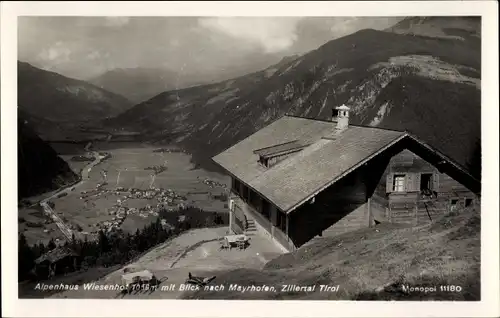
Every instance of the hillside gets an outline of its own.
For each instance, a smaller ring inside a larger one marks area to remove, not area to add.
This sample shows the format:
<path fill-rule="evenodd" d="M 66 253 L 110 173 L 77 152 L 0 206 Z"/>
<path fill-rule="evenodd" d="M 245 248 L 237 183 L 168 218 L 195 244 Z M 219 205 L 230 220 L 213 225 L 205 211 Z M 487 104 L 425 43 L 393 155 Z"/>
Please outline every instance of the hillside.
<path fill-rule="evenodd" d="M 64 160 L 60 158 L 54 150 L 45 142 L 37 136 L 29 126 L 29 122 L 20 115 L 18 119 L 18 199 L 20 199 L 53 190 L 76 181 L 80 178 L 72 171 Z"/>
<path fill-rule="evenodd" d="M 475 37 L 479 39 L 481 35 L 481 20 L 476 17 L 449 17 L 414 17 L 405 19 L 388 29 L 389 31 L 401 34 L 421 35 L 425 36 L 452 39 L 465 40 L 471 37 Z"/>
<path fill-rule="evenodd" d="M 267 263 L 263 270 L 241 269 L 226 271 L 205 273 L 205 275 L 217 275 L 212 285 L 225 284 L 238 284 L 242 286 L 274 286 L 278 292 L 243 292 L 225 290 L 215 292 L 203 290 L 183 296 L 188 299 L 233 299 L 348 300 L 480 300 L 480 221 L 479 212 L 472 208 L 444 216 L 431 224 L 414 228 L 388 224 L 348 233 L 332 238 L 318 238 L 295 252 L 283 255 Z M 441 292 L 438 286 L 436 291 L 420 292 L 407 292 L 402 289 L 402 285 L 417 287 L 432 287 L 442 285 L 456 285 L 462 288 L 461 292 Z M 294 291 L 282 292 L 280 287 L 285 284 L 303 286 L 318 285 L 313 292 Z M 321 292 L 319 285 L 340 286 L 337 292 Z"/>
<path fill-rule="evenodd" d="M 69 78 L 56 73 L 39 69 L 27 63 L 22 62 L 18 62 L 18 107 L 29 114 L 42 119 L 59 123 L 70 123 L 74 125 L 79 123 L 96 121 L 107 117 L 114 116 L 132 106 L 128 100 L 121 96 L 104 90 L 86 82 Z"/>
<path fill-rule="evenodd" d="M 331 116 L 331 108 L 345 103 L 352 108 L 351 123 L 410 131 L 467 167 L 471 161 L 478 162 L 477 157 L 480 152 L 480 78 L 481 60 L 480 39 L 474 36 L 455 39 L 403 34 L 367 29 L 329 42 L 317 49 L 297 58 L 288 60 L 264 70 L 221 83 L 165 92 L 132 108 L 107 122 L 112 127 L 142 132 L 145 139 L 164 143 L 177 142 L 193 154 L 194 160 L 209 165 L 208 158 L 251 134 L 286 113 L 302 116 L 326 119 Z M 408 21 L 415 18 L 401 20 L 399 29 Z"/>
<path fill-rule="evenodd" d="M 128 69 L 115 69 L 107 72 L 93 79 L 89 80 L 89 82 L 103 89 L 120 95 L 135 103 L 140 103 L 157 95 L 162 92 L 201 83 L 191 82 L 185 79 L 175 72 L 162 69 L 144 68 L 132 68 Z"/>

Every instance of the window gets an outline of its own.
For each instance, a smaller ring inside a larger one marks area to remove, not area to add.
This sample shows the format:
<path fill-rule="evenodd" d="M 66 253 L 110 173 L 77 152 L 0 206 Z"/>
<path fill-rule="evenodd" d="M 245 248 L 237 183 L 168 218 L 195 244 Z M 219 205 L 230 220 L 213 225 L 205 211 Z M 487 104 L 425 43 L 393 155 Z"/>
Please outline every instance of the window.
<path fill-rule="evenodd" d="M 286 214 L 283 213 L 279 211 L 277 211 L 276 227 L 280 229 L 283 233 L 286 233 Z"/>
<path fill-rule="evenodd" d="M 269 159 L 265 158 L 261 156 L 260 158 L 259 156 L 259 163 L 264 166 L 267 167 L 269 167 Z"/>
<path fill-rule="evenodd" d="M 393 191 L 396 192 L 404 192 L 405 190 L 405 175 L 401 174 L 402 175 L 394 175 L 393 186 Z"/>
<path fill-rule="evenodd" d="M 466 198 L 465 201 L 465 207 L 471 206 L 473 202 L 473 199 L 469 198 Z"/>
<path fill-rule="evenodd" d="M 457 208 L 459 200 L 457 199 L 451 199 L 450 204 L 450 211 L 455 211 Z"/>
<path fill-rule="evenodd" d="M 233 192 L 237 194 L 240 194 L 241 190 L 241 184 L 237 179 L 233 178 L 232 187 Z"/>
<path fill-rule="evenodd" d="M 261 210 L 262 208 L 261 214 L 262 214 L 268 219 L 270 219 L 271 213 L 270 209 L 271 209 L 269 202 L 264 199 L 260 199 L 262 200 L 261 205 Z"/>
<path fill-rule="evenodd" d="M 421 174 L 420 187 L 420 191 L 430 191 L 432 190 L 433 178 L 433 174 L 431 173 L 423 173 L 425 174 Z"/>

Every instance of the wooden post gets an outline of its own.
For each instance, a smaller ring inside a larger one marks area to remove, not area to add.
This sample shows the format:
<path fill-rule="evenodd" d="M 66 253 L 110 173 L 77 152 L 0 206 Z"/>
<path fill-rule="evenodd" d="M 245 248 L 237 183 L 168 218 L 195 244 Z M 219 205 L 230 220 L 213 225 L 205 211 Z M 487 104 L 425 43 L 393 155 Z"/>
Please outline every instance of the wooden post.
<path fill-rule="evenodd" d="M 228 200 L 229 216 L 229 233 L 232 233 L 233 222 L 234 212 L 233 213 L 234 208 L 233 207 L 235 203 L 231 197 L 231 195 Z"/>
<path fill-rule="evenodd" d="M 415 225 L 418 225 L 418 203 L 416 200 L 414 209 L 415 211 Z"/>
<path fill-rule="evenodd" d="M 390 207 L 386 207 L 385 210 L 386 212 L 386 216 L 389 222 L 391 223 L 392 221 Z"/>
<path fill-rule="evenodd" d="M 372 225 L 372 221 L 371 204 L 371 198 L 368 198 L 367 202 L 367 206 L 368 222 L 368 227 L 371 227 Z"/>
<path fill-rule="evenodd" d="M 286 224 L 286 230 L 285 228 L 287 237 L 290 241 L 289 236 L 289 215 L 287 214 L 285 214 Z"/>

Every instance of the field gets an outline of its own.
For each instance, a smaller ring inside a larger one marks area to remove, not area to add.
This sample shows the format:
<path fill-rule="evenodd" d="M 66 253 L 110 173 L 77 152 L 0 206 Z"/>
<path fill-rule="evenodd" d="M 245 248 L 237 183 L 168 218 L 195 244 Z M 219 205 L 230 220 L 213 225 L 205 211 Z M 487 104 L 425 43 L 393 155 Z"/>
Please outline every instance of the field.
<path fill-rule="evenodd" d="M 93 151 L 106 151 L 112 156 L 91 169 L 89 173 L 89 178 L 66 196 L 51 200 L 55 205 L 54 209 L 63 220 L 84 232 L 96 232 L 103 223 L 117 223 L 117 212 L 119 208 L 131 209 L 135 212 L 130 214 L 119 224 L 125 231 L 134 232 L 137 228 L 141 228 L 156 218 L 157 214 L 150 212 L 158 206 L 160 194 L 154 197 L 143 195 L 151 187 L 158 188 L 157 192 L 164 190 L 169 192 L 164 198 L 170 207 L 174 209 L 180 204 L 187 206 L 193 206 L 212 211 L 226 211 L 226 202 L 214 199 L 211 195 L 219 195 L 224 193 L 228 180 L 225 176 L 199 169 L 193 169 L 189 156 L 183 153 L 161 153 L 153 152 L 154 147 L 136 144 L 116 143 L 116 148 L 109 144 L 94 145 Z M 72 169 L 79 173 L 88 162 L 77 162 L 69 160 L 73 156 L 82 154 L 82 146 L 76 145 L 67 145 L 59 143 L 54 147 L 61 153 L 61 157 L 67 161 Z M 21 227 L 20 230 L 28 230 L 26 234 L 29 244 L 42 240 L 46 241 L 58 233 L 57 229 L 49 233 L 44 233 L 44 229 L 56 226 L 48 223 L 45 227 Z M 167 169 L 153 177 L 153 170 L 145 170 L 145 168 L 160 165 L 164 165 Z M 26 219 L 34 213 L 31 209 L 20 209 L 19 216 Z M 140 194 L 130 195 L 129 188 L 144 190 Z M 115 191 L 119 187 L 124 188 L 119 192 Z M 178 199 L 167 199 L 174 196 Z M 102 175 L 106 170 L 106 178 Z"/>
<path fill-rule="evenodd" d="M 42 208 L 38 206 L 27 208 L 19 208 L 18 217 L 18 228 L 20 233 L 24 233 L 28 244 L 32 244 L 42 242 L 46 245 L 50 239 L 64 239 L 64 236 L 56 225 L 43 214 Z"/>

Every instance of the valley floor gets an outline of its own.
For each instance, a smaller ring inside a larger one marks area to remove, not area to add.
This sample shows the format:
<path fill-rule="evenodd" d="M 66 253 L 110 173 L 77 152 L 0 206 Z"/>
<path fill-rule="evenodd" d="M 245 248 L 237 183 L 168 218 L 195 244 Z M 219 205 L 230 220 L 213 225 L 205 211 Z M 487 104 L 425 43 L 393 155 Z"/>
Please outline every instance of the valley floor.
<path fill-rule="evenodd" d="M 152 196 L 144 195 L 151 188 L 158 188 L 157 192 L 170 191 L 163 198 L 172 209 L 178 208 L 180 204 L 184 206 L 194 206 L 209 211 L 226 212 L 226 202 L 213 197 L 224 193 L 228 181 L 227 177 L 200 169 L 194 169 L 189 156 L 183 153 L 174 152 L 168 153 L 154 152 L 156 147 L 138 144 L 126 144 L 116 143 L 115 147 L 108 145 L 95 145 L 94 151 L 106 151 L 112 156 L 84 173 L 89 176 L 73 191 L 68 191 L 67 195 L 50 199 L 55 205 L 54 210 L 63 221 L 73 228 L 81 228 L 81 233 L 96 233 L 103 224 L 111 225 L 118 222 L 117 214 L 120 208 L 127 210 L 132 209 L 133 213 L 127 214 L 119 226 L 126 231 L 133 232 L 156 219 L 157 215 L 154 211 L 159 203 L 160 195 Z M 40 207 L 33 206 L 28 208 L 20 208 L 18 218 L 24 221 L 19 230 L 25 234 L 29 244 L 41 242 L 47 243 L 51 239 L 65 239 L 55 224 L 47 221 Z M 58 143 L 56 150 L 60 148 L 64 150 L 61 156 L 77 174 L 89 163 L 87 162 L 77 162 L 70 160 L 74 155 L 82 155 L 82 150 L 72 145 L 66 147 Z M 152 177 L 153 171 L 146 168 L 163 165 L 168 169 Z M 128 190 L 132 188 L 140 189 L 141 193 L 132 196 Z M 33 202 L 48 197 L 47 195 L 29 199 Z M 104 171 L 107 177 L 102 177 Z M 122 191 L 116 192 L 119 187 Z"/>

